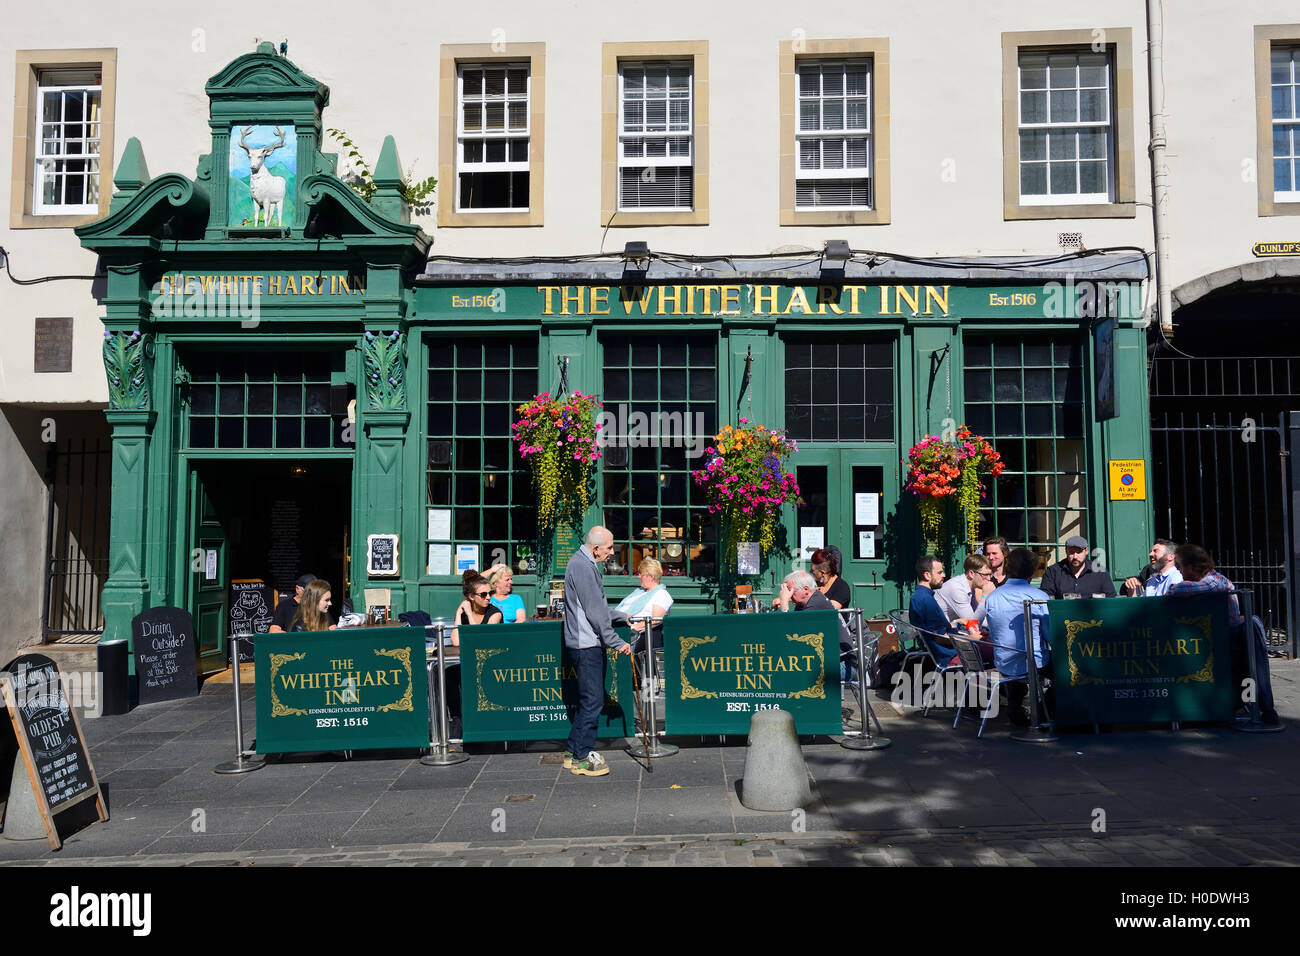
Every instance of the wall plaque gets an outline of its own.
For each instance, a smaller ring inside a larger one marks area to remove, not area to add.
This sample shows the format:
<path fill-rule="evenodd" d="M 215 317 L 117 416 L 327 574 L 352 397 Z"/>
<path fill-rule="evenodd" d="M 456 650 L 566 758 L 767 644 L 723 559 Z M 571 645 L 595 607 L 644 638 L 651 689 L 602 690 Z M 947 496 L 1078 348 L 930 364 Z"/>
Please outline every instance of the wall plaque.
<path fill-rule="evenodd" d="M 36 317 L 35 325 L 34 372 L 72 372 L 73 319 L 69 317 Z"/>

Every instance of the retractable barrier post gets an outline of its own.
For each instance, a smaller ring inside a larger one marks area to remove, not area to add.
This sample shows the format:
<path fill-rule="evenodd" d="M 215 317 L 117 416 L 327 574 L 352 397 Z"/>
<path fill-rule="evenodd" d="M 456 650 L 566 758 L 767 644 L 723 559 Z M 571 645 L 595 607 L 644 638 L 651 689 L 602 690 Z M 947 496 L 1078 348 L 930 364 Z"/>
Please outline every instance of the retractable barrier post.
<path fill-rule="evenodd" d="M 652 628 L 657 619 L 651 616 L 628 619 L 643 622 L 644 626 L 646 666 L 645 671 L 648 683 L 648 691 L 645 695 L 644 729 L 648 743 L 639 739 L 629 747 L 627 752 L 634 757 L 658 758 L 675 755 L 680 751 L 677 746 L 661 742 L 656 720 L 655 705 L 656 676 L 654 669 L 654 656 Z M 642 694 L 642 688 L 634 688 L 634 693 Z"/>
<path fill-rule="evenodd" d="M 232 684 L 233 688 L 236 736 L 236 756 L 233 761 L 220 764 L 213 771 L 220 774 L 234 774 L 250 772 L 260 769 L 266 762 L 263 756 L 246 753 L 243 740 L 242 701 L 239 665 L 239 646 L 244 637 L 239 635 L 232 635 L 230 639 Z"/>
<path fill-rule="evenodd" d="M 447 704 L 445 669 L 444 638 L 447 627 L 444 622 L 438 622 L 431 626 L 436 633 L 436 665 L 438 698 L 436 711 L 437 717 L 436 737 L 431 726 L 431 740 L 430 753 L 420 759 L 421 764 L 427 766 L 449 766 L 468 761 L 469 755 L 465 752 L 452 750 L 449 741 L 448 726 L 449 718 Z M 431 705 L 431 721 L 435 711 Z"/>
<path fill-rule="evenodd" d="M 1253 590 L 1234 592 L 1243 598 L 1241 607 L 1244 620 L 1244 638 L 1246 645 L 1251 694 L 1250 707 L 1250 718 L 1245 721 L 1233 721 L 1233 728 L 1241 732 L 1254 733 L 1273 733 L 1282 731 L 1284 727 L 1279 723 L 1268 724 L 1262 721 L 1259 702 L 1260 688 L 1253 616 Z M 1239 694 L 1241 689 L 1233 687 L 1233 695 Z"/>
<path fill-rule="evenodd" d="M 1047 604 L 1043 601 L 1024 600 L 1023 605 L 1025 643 L 1030 703 L 1030 726 L 1011 734 L 1011 739 L 1022 742 L 1037 742 L 1041 743 L 1058 741 L 1059 737 L 1050 729 L 1041 725 L 1039 704 L 1041 690 L 1036 660 L 1038 640 L 1033 624 L 1032 609 L 1033 604 Z"/>
<path fill-rule="evenodd" d="M 839 741 L 841 746 L 847 749 L 860 751 L 885 749 L 892 745 L 892 740 L 884 736 L 877 717 L 869 704 L 868 695 L 865 642 L 861 609 L 853 609 L 855 620 L 855 645 L 858 675 L 858 701 L 860 710 L 861 730 L 857 732 L 849 732 Z M 882 736 L 873 737 L 871 731 L 871 721 L 876 722 L 876 729 Z"/>

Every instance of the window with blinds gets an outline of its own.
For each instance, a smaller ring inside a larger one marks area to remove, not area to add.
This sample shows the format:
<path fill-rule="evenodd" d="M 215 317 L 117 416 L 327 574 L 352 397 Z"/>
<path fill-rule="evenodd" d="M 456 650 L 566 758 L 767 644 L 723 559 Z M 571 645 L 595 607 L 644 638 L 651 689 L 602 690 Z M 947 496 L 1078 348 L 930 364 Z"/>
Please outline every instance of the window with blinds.
<path fill-rule="evenodd" d="M 458 154 L 457 211 L 526 211 L 529 203 L 529 153 L 530 135 L 529 96 L 530 70 L 528 62 L 514 64 L 460 65 L 458 69 Z"/>
<path fill-rule="evenodd" d="M 101 131 L 101 78 L 99 73 L 85 70 L 40 72 L 37 93 L 39 109 L 34 158 L 35 164 L 33 214 L 72 214 L 97 212 L 99 199 L 99 151 Z"/>
<path fill-rule="evenodd" d="M 796 71 L 798 124 L 796 135 L 797 166 L 795 196 L 796 209 L 868 209 L 872 207 L 871 86 L 872 64 L 869 58 L 835 61 L 799 61 Z"/>
<path fill-rule="evenodd" d="M 620 63 L 619 74 L 620 95 L 618 162 L 618 206 L 620 210 L 691 210 L 693 206 L 694 115 L 693 110 L 693 74 L 690 62 Z"/>

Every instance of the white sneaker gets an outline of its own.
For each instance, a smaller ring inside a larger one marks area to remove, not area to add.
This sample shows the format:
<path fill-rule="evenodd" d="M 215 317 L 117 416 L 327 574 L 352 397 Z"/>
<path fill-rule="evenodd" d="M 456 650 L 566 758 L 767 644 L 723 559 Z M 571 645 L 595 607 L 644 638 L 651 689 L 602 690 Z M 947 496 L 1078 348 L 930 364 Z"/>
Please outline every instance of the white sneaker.
<path fill-rule="evenodd" d="M 608 774 L 610 770 L 606 761 L 599 753 L 592 750 L 585 759 L 579 760 L 575 758 L 571 770 L 574 775 L 600 776 Z"/>

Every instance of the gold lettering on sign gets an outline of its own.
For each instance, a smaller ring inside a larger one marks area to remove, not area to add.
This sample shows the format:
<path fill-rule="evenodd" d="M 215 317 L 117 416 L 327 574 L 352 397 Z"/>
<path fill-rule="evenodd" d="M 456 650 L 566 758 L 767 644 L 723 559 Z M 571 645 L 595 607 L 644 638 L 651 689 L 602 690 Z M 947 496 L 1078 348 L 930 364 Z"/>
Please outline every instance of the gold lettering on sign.
<path fill-rule="evenodd" d="M 772 314 L 776 312 L 777 286 L 773 285 L 763 286 L 757 285 L 753 287 L 754 293 L 754 302 L 753 311 L 754 315 L 765 314 Z M 766 310 L 764 306 L 766 302 Z"/>
<path fill-rule="evenodd" d="M 608 298 L 610 291 L 608 287 L 592 287 L 590 294 L 590 314 L 595 315 L 609 315 Z"/>
<path fill-rule="evenodd" d="M 722 300 L 721 311 L 725 314 L 738 314 L 741 287 L 737 285 L 728 285 L 720 287 Z"/>

